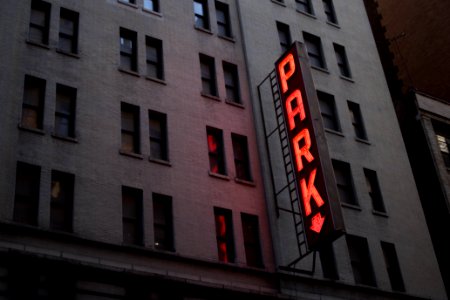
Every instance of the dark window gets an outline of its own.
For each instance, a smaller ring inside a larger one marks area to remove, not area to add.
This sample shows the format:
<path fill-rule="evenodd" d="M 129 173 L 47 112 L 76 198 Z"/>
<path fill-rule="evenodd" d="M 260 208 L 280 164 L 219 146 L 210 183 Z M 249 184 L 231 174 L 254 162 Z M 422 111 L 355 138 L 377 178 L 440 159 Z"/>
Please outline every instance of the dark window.
<path fill-rule="evenodd" d="M 319 251 L 320 259 L 323 273 L 323 277 L 336 280 L 339 279 L 339 275 L 337 270 L 335 256 L 332 244 L 328 243 L 329 244 L 323 244 L 320 249 Z"/>
<path fill-rule="evenodd" d="M 153 193 L 153 207 L 154 229 L 154 238 L 155 248 L 160 250 L 175 251 L 174 247 L 173 232 L 172 202 L 172 198 L 169 196 Z"/>
<path fill-rule="evenodd" d="M 241 179 L 248 181 L 252 181 L 252 178 L 250 170 L 250 166 L 248 148 L 247 137 L 240 135 L 232 133 L 232 143 L 233 147 L 234 159 L 236 171 L 236 178 Z"/>
<path fill-rule="evenodd" d="M 65 52 L 74 53 L 76 54 L 78 51 L 78 31 L 79 13 L 74 11 L 69 10 L 61 7 L 60 12 L 60 20 L 59 43 L 59 49 Z"/>
<path fill-rule="evenodd" d="M 231 37 L 232 35 L 230 20 L 229 9 L 228 5 L 224 3 L 217 1 L 215 2 L 218 30 L 218 34 L 221 36 Z"/>
<path fill-rule="evenodd" d="M 45 95 L 46 81 L 42 79 L 27 75 L 25 75 L 23 100 L 22 109 L 21 125 L 24 127 L 38 129 L 43 129 L 43 125 L 44 103 Z"/>
<path fill-rule="evenodd" d="M 385 262 L 391 285 L 392 289 L 398 291 L 405 291 L 405 288 L 400 268 L 398 257 L 395 249 L 395 245 L 391 243 L 383 242 L 382 240 L 381 245 L 383 251 L 384 257 Z"/>
<path fill-rule="evenodd" d="M 222 130 L 210 127 L 207 127 L 207 140 L 209 156 L 210 172 L 220 174 L 226 174 L 224 153 L 223 138 Z"/>
<path fill-rule="evenodd" d="M 142 190 L 123 186 L 122 189 L 122 211 L 123 233 L 123 242 L 126 244 L 143 245 L 143 225 Z"/>
<path fill-rule="evenodd" d="M 150 157 L 156 159 L 168 161 L 167 133 L 167 119 L 166 114 L 160 113 L 155 111 L 149 110 L 149 128 L 150 150 Z"/>
<path fill-rule="evenodd" d="M 146 48 L 147 76 L 149 77 L 156 78 L 162 80 L 164 79 L 163 65 L 162 44 L 161 40 L 146 36 Z"/>
<path fill-rule="evenodd" d="M 324 57 L 320 38 L 318 37 L 305 32 L 303 32 L 303 35 L 307 50 L 309 59 L 312 66 L 313 66 L 325 69 L 326 67 L 325 61 Z"/>
<path fill-rule="evenodd" d="M 144 0 L 144 8 L 151 11 L 158 12 L 160 11 L 159 4 L 159 0 Z"/>
<path fill-rule="evenodd" d="M 15 198 L 13 218 L 15 222 L 31 225 L 38 225 L 38 208 L 39 200 L 40 178 L 41 167 L 21 162 L 17 162 L 16 175 Z"/>
<path fill-rule="evenodd" d="M 346 238 L 353 272 L 355 281 L 355 283 L 373 286 L 376 286 L 376 282 L 374 274 L 367 239 L 355 236 L 347 235 Z"/>
<path fill-rule="evenodd" d="M 119 0 L 119 1 L 132 4 L 135 4 L 135 0 Z"/>
<path fill-rule="evenodd" d="M 58 84 L 57 83 L 56 90 L 55 119 L 54 130 L 56 135 L 66 137 L 75 137 L 75 116 L 76 100 L 77 90 L 74 88 Z"/>
<path fill-rule="evenodd" d="M 246 261 L 248 266 L 257 267 L 263 267 L 260 241 L 259 230 L 259 224 L 257 216 L 244 213 L 241 213 L 242 228 L 244 240 L 244 245 L 246 257 Z"/>
<path fill-rule="evenodd" d="M 311 5 L 311 0 L 296 0 L 296 6 L 298 11 L 304 12 L 309 14 L 313 14 L 312 3 Z"/>
<path fill-rule="evenodd" d="M 334 96 L 325 92 L 317 91 L 317 94 L 319 102 L 321 114 L 324 125 L 325 128 L 340 132 L 341 130 L 338 118 L 336 109 Z"/>
<path fill-rule="evenodd" d="M 139 107 L 129 104 L 121 102 L 121 150 L 125 152 L 132 153 L 140 153 L 140 149 L 139 134 L 140 136 L 139 127 Z"/>
<path fill-rule="evenodd" d="M 337 18 L 335 13 L 334 6 L 332 0 L 323 0 L 324 11 L 326 15 L 327 19 L 328 22 L 332 23 L 337 24 Z"/>
<path fill-rule="evenodd" d="M 342 46 L 337 44 L 333 44 L 340 73 L 342 76 L 350 78 L 351 74 L 346 54 L 345 48 Z"/>
<path fill-rule="evenodd" d="M 433 125 L 436 135 L 437 142 L 438 146 L 446 167 L 450 169 L 450 135 L 449 128 L 445 125 L 441 123 L 434 123 Z"/>
<path fill-rule="evenodd" d="M 215 65 L 214 58 L 201 54 L 199 55 L 200 61 L 201 72 L 202 88 L 202 93 L 209 95 L 217 96 L 217 87 L 215 69 Z"/>
<path fill-rule="evenodd" d="M 366 180 L 367 187 L 370 197 L 372 201 L 372 204 L 374 211 L 382 212 L 385 213 L 386 211 L 383 200 L 377 177 L 377 175 L 375 171 L 367 169 L 364 169 L 364 172 Z"/>
<path fill-rule="evenodd" d="M 73 210 L 74 184 L 74 175 L 72 174 L 56 171 L 52 170 L 51 187 L 50 217 L 50 228 L 58 230 L 72 232 Z"/>
<path fill-rule="evenodd" d="M 209 20 L 208 9 L 207 0 L 194 0 L 193 4 L 195 20 L 195 27 L 200 28 L 202 28 L 208 30 L 210 29 Z"/>
<path fill-rule="evenodd" d="M 359 104 L 349 101 L 348 100 L 348 104 L 351 120 L 354 130 L 356 137 L 360 139 L 367 140 L 367 137 L 365 129 L 363 122 L 362 116 Z"/>
<path fill-rule="evenodd" d="M 280 22 L 276 22 L 279 39 L 282 52 L 285 52 L 290 46 L 292 42 L 291 43 L 291 38 L 289 26 L 286 24 Z"/>
<path fill-rule="evenodd" d="M 120 27 L 120 66 L 122 69 L 137 72 L 137 33 Z"/>
<path fill-rule="evenodd" d="M 235 259 L 234 241 L 233 232 L 232 218 L 232 214 L 231 210 L 220 208 L 215 207 L 214 210 L 216 230 L 217 245 L 218 251 L 218 256 L 220 261 L 233 263 Z"/>
<path fill-rule="evenodd" d="M 32 0 L 31 7 L 31 11 L 29 27 L 29 37 L 28 35 L 29 40 L 35 42 L 43 44 L 48 45 L 49 39 L 49 29 L 50 17 L 51 5 L 46 2 L 38 0 Z"/>
<path fill-rule="evenodd" d="M 350 166 L 348 163 L 336 160 L 333 160 L 332 163 L 337 186 L 339 195 L 339 199 L 341 203 L 345 203 L 353 205 L 358 205 L 355 194 L 353 185 L 353 181 L 351 173 Z"/>
<path fill-rule="evenodd" d="M 226 100 L 237 103 L 241 103 L 240 94 L 239 82 L 238 71 L 237 66 L 233 64 L 225 62 L 223 62 L 223 67 L 225 84 L 226 92 Z"/>

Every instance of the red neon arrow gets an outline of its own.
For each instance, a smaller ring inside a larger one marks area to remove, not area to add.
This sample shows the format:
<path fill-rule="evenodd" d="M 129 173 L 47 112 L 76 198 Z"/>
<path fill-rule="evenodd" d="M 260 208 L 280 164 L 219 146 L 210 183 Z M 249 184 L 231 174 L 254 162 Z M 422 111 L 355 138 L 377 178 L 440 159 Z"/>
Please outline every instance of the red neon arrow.
<path fill-rule="evenodd" d="M 311 218 L 312 224 L 310 228 L 310 229 L 317 233 L 320 233 L 321 230 L 325 220 L 325 217 L 322 217 L 322 216 L 319 211 L 312 219 Z"/>

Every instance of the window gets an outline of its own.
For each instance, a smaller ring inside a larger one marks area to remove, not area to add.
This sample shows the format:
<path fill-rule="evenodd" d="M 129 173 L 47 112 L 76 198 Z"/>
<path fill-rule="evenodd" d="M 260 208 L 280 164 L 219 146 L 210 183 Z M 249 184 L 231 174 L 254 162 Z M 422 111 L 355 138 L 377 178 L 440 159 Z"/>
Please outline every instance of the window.
<path fill-rule="evenodd" d="M 231 210 L 220 208 L 215 207 L 214 210 L 216 230 L 217 245 L 219 261 L 229 263 L 233 263 L 235 259 L 234 240 L 233 234 L 232 215 Z"/>
<path fill-rule="evenodd" d="M 337 24 L 337 18 L 335 13 L 334 6 L 332 0 L 323 0 L 324 11 L 326 15 L 328 23 L 329 22 L 335 24 Z"/>
<path fill-rule="evenodd" d="M 358 205 L 355 194 L 354 190 L 352 177 L 350 167 L 348 163 L 336 160 L 332 160 L 333 168 L 337 186 L 339 195 L 339 199 L 341 203 L 345 203 L 353 205 Z"/>
<path fill-rule="evenodd" d="M 202 93 L 207 95 L 218 96 L 217 92 L 217 88 L 214 58 L 201 54 L 199 55 L 200 61 L 201 71 L 202 89 Z"/>
<path fill-rule="evenodd" d="M 233 64 L 225 62 L 223 62 L 223 67 L 225 84 L 226 94 L 226 100 L 236 103 L 241 103 L 240 95 L 239 80 L 237 66 Z"/>
<path fill-rule="evenodd" d="M 247 137 L 240 135 L 232 133 L 232 142 L 234 155 L 234 159 L 236 171 L 236 178 L 248 181 L 252 181 L 252 178 L 250 170 L 249 154 L 248 151 Z"/>
<path fill-rule="evenodd" d="M 54 130 L 54 134 L 58 136 L 75 138 L 75 116 L 76 100 L 77 90 L 74 88 L 58 84 L 57 83 L 56 90 L 55 119 Z"/>
<path fill-rule="evenodd" d="M 351 120 L 354 130 L 356 137 L 363 140 L 367 140 L 367 137 L 363 122 L 359 104 L 349 101 L 348 100 L 348 104 Z"/>
<path fill-rule="evenodd" d="M 317 91 L 317 94 L 319 102 L 321 114 L 324 125 L 325 128 L 330 129 L 334 131 L 340 132 L 341 130 L 337 115 L 334 96 L 330 94 L 324 93 L 326 92 Z"/>
<path fill-rule="evenodd" d="M 161 40 L 146 36 L 146 53 L 147 59 L 146 57 L 147 67 L 147 76 L 152 78 L 156 78 L 162 80 L 164 79 L 163 65 L 162 46 L 162 42 Z"/>
<path fill-rule="evenodd" d="M 15 199 L 13 217 L 13 221 L 29 225 L 38 225 L 38 208 L 39 200 L 40 178 L 40 167 L 17 161 L 16 174 Z"/>
<path fill-rule="evenodd" d="M 123 186 L 122 189 L 122 212 L 123 234 L 123 242 L 126 244 L 143 245 L 143 220 L 142 213 L 143 215 L 142 202 L 142 190 Z"/>
<path fill-rule="evenodd" d="M 315 36 L 305 32 L 303 32 L 303 36 L 307 50 L 309 59 L 312 66 L 324 69 L 326 69 L 325 59 L 323 54 L 321 42 L 319 37 Z"/>
<path fill-rule="evenodd" d="M 72 231 L 73 210 L 74 182 L 74 175 L 72 174 L 56 171 L 52 170 L 51 181 L 51 190 L 50 213 L 50 228 L 58 230 L 70 232 Z"/>
<path fill-rule="evenodd" d="M 298 11 L 304 12 L 310 14 L 314 14 L 313 11 L 312 7 L 311 0 L 296 0 L 296 6 Z"/>
<path fill-rule="evenodd" d="M 160 113 L 155 111 L 149 110 L 149 124 L 150 154 L 150 158 L 161 160 L 168 161 L 167 133 L 167 119 L 166 114 Z"/>
<path fill-rule="evenodd" d="M 60 51 L 77 54 L 78 50 L 78 28 L 79 16 L 78 12 L 72 11 L 61 7 L 60 12 L 60 23 L 59 42 L 58 46 Z"/>
<path fill-rule="evenodd" d="M 209 30 L 210 28 L 208 12 L 207 0 L 194 0 L 193 4 L 195 20 L 195 27 L 204 29 Z"/>
<path fill-rule="evenodd" d="M 131 4 L 135 4 L 135 0 L 118 0 L 121 2 L 130 3 Z"/>
<path fill-rule="evenodd" d="M 339 69 L 341 75 L 348 78 L 351 78 L 351 74 L 346 54 L 345 49 L 343 46 L 337 44 L 333 44 L 336 56 L 337 62 Z"/>
<path fill-rule="evenodd" d="M 391 285 L 392 289 L 398 291 L 405 291 L 405 288 L 401 272 L 397 254 L 395 249 L 395 245 L 391 243 L 383 242 L 382 240 L 381 245 L 383 251 L 384 257 L 385 262 Z"/>
<path fill-rule="evenodd" d="M 228 5 L 224 3 L 217 1 L 215 1 L 216 13 L 218 29 L 218 34 L 221 36 L 229 37 L 231 38 L 232 36 L 230 20 L 229 9 Z"/>
<path fill-rule="evenodd" d="M 323 274 L 324 277 L 327 278 L 337 280 L 339 279 L 338 271 L 337 270 L 335 256 L 332 244 L 331 243 L 327 243 L 322 245 L 319 251 L 320 258 Z"/>
<path fill-rule="evenodd" d="M 139 128 L 139 107 L 129 104 L 121 102 L 121 129 L 122 143 L 121 150 L 127 153 L 140 153 L 140 149 L 139 136 L 140 135 Z"/>
<path fill-rule="evenodd" d="M 384 204 L 376 173 L 375 171 L 367 169 L 364 169 L 365 179 L 366 177 L 366 183 L 369 194 L 372 201 L 373 210 L 378 212 L 382 212 L 385 213 L 386 211 Z"/>
<path fill-rule="evenodd" d="M 171 251 L 175 251 L 174 247 L 173 232 L 172 204 L 172 198 L 169 196 L 153 193 L 153 206 L 154 228 L 154 238 L 155 248 L 161 250 Z"/>
<path fill-rule="evenodd" d="M 42 79 L 27 75 L 25 75 L 23 100 L 22 109 L 21 126 L 28 128 L 39 129 L 43 129 L 43 121 L 44 107 L 45 91 L 46 81 Z"/>
<path fill-rule="evenodd" d="M 210 168 L 210 173 L 221 174 L 226 175 L 225 162 L 223 142 L 223 137 L 222 130 L 210 127 L 207 127 L 207 140 L 209 156 Z"/>
<path fill-rule="evenodd" d="M 137 72 L 137 33 L 120 27 L 120 66 L 122 69 Z"/>
<path fill-rule="evenodd" d="M 291 38 L 289 26 L 286 24 L 280 22 L 276 22 L 279 39 L 282 52 L 285 52 L 290 46 L 292 42 L 291 43 Z"/>
<path fill-rule="evenodd" d="M 144 9 L 155 12 L 160 12 L 159 4 L 159 0 L 144 0 Z"/>
<path fill-rule="evenodd" d="M 31 11 L 29 27 L 29 35 L 28 37 L 30 41 L 42 44 L 48 45 L 49 41 L 49 31 L 50 15 L 51 5 L 46 2 L 38 0 L 32 0 L 31 7 Z"/>
<path fill-rule="evenodd" d="M 436 133 L 436 137 L 438 146 L 445 165 L 448 168 L 450 168 L 450 134 L 448 131 L 448 127 L 441 123 L 434 123 L 433 126 Z"/>
<path fill-rule="evenodd" d="M 376 286 L 376 283 L 369 251 L 368 243 L 365 238 L 355 236 L 347 235 L 346 238 L 350 259 L 355 281 L 355 283 L 373 286 Z"/>
<path fill-rule="evenodd" d="M 244 241 L 244 245 L 247 265 L 254 267 L 263 267 L 260 241 L 259 232 L 259 224 L 257 216 L 244 213 L 241 213 L 242 228 Z"/>

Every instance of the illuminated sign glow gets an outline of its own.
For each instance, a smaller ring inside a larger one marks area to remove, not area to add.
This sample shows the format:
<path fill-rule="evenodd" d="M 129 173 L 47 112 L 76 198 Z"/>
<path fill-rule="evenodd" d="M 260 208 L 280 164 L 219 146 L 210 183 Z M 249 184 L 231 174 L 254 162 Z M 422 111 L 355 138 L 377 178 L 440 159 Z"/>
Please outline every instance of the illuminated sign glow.
<path fill-rule="evenodd" d="M 294 165 L 298 193 L 300 198 L 301 209 L 308 247 L 312 250 L 319 248 L 322 243 L 332 241 L 343 233 L 344 227 L 338 199 L 337 192 L 327 146 L 316 94 L 306 57 L 299 54 L 305 53 L 303 44 L 295 43 L 290 49 L 286 51 L 276 63 L 276 71 L 283 109 L 285 123 L 287 128 L 292 161 Z"/>

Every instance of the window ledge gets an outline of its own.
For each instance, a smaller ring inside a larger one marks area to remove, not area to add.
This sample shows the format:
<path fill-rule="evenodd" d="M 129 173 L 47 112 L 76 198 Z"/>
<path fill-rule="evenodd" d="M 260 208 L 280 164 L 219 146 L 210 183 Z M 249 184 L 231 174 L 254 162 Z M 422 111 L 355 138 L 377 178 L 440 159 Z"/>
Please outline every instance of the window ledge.
<path fill-rule="evenodd" d="M 50 48 L 48 44 L 44 44 L 39 42 L 33 41 L 29 39 L 26 39 L 26 43 L 31 45 L 36 46 L 49 50 Z"/>
<path fill-rule="evenodd" d="M 173 165 L 169 162 L 171 161 L 159 159 L 155 158 L 149 157 L 148 161 L 162 165 L 168 166 L 170 167 Z"/>
<path fill-rule="evenodd" d="M 143 155 L 141 154 L 129 152 L 123 150 L 119 150 L 119 154 L 126 156 L 127 156 L 139 159 L 143 159 Z"/>
<path fill-rule="evenodd" d="M 135 4 L 124 1 L 118 0 L 117 2 L 124 5 L 135 8 L 137 8 L 139 7 Z"/>
<path fill-rule="evenodd" d="M 240 178 L 235 177 L 234 179 L 236 183 L 237 183 L 249 186 L 254 186 L 252 187 L 256 186 L 255 182 L 251 180 L 240 179 Z"/>
<path fill-rule="evenodd" d="M 371 144 L 368 140 L 359 138 L 357 137 L 355 137 L 355 140 L 361 143 L 368 144 L 366 145 L 371 145 Z"/>
<path fill-rule="evenodd" d="M 345 137 L 345 136 L 342 132 L 327 128 L 324 128 L 325 131 L 329 133 L 343 137 Z"/>
<path fill-rule="evenodd" d="M 246 108 L 245 107 L 244 104 L 236 102 L 229 100 L 225 100 L 225 104 L 226 103 L 233 106 L 238 107 L 242 109 Z"/>
<path fill-rule="evenodd" d="M 162 17 L 162 14 L 159 12 L 158 12 L 144 8 L 142 8 L 142 11 L 149 14 L 154 15 L 158 17 Z"/>
<path fill-rule="evenodd" d="M 311 68 L 322 72 L 327 74 L 331 74 L 330 73 L 328 70 L 328 69 L 320 67 L 319 67 L 312 65 L 311 64 Z"/>
<path fill-rule="evenodd" d="M 64 136 L 58 135 L 54 133 L 51 134 L 52 137 L 57 139 L 66 141 L 74 143 L 78 143 L 79 142 L 78 139 L 77 139 L 73 137 Z"/>
<path fill-rule="evenodd" d="M 194 25 L 194 28 L 199 31 L 212 35 L 213 35 L 213 32 L 211 30 L 200 27 L 198 27 Z"/>
<path fill-rule="evenodd" d="M 326 21 L 327 24 L 336 28 L 338 29 L 342 28 L 339 26 L 339 24 L 328 21 Z"/>
<path fill-rule="evenodd" d="M 227 175 L 216 173 L 209 171 L 208 172 L 209 176 L 217 178 L 228 181 L 230 180 L 229 176 Z"/>
<path fill-rule="evenodd" d="M 297 12 L 302 14 L 313 19 L 317 19 L 317 17 L 313 14 L 300 10 L 296 9 Z"/>
<path fill-rule="evenodd" d="M 372 213 L 375 215 L 387 218 L 389 217 L 387 213 L 385 212 L 374 210 L 372 210 Z"/>
<path fill-rule="evenodd" d="M 73 57 L 79 59 L 80 59 L 80 56 L 76 53 L 68 52 L 58 48 L 56 48 L 56 52 L 67 56 Z"/>
<path fill-rule="evenodd" d="M 19 123 L 18 126 L 19 129 L 22 130 L 38 134 L 43 135 L 45 135 L 45 131 L 42 129 L 27 127 Z"/>
<path fill-rule="evenodd" d="M 218 37 L 225 40 L 230 42 L 235 43 L 235 41 L 234 37 L 226 36 L 218 34 Z"/>
<path fill-rule="evenodd" d="M 164 80 L 153 77 L 147 76 L 145 78 L 150 81 L 152 81 L 163 85 L 167 85 L 167 82 Z"/>
<path fill-rule="evenodd" d="M 283 2 L 278 1 L 274 0 L 271 0 L 272 2 L 281 6 L 286 7 L 286 4 Z"/>
<path fill-rule="evenodd" d="M 120 67 L 117 69 L 121 72 L 131 75 L 138 77 L 140 77 L 140 74 L 138 72 L 130 70 L 128 70 L 124 69 Z"/>
<path fill-rule="evenodd" d="M 354 80 L 350 77 L 345 76 L 341 75 L 339 77 L 344 80 L 354 83 Z"/>
<path fill-rule="evenodd" d="M 351 204 L 347 203 L 341 203 L 341 206 L 344 207 L 355 210 L 360 211 L 362 211 L 361 207 L 358 205 Z"/>
<path fill-rule="evenodd" d="M 220 98 L 220 97 L 208 94 L 201 92 L 201 96 L 214 100 L 219 102 L 223 101 Z"/>

